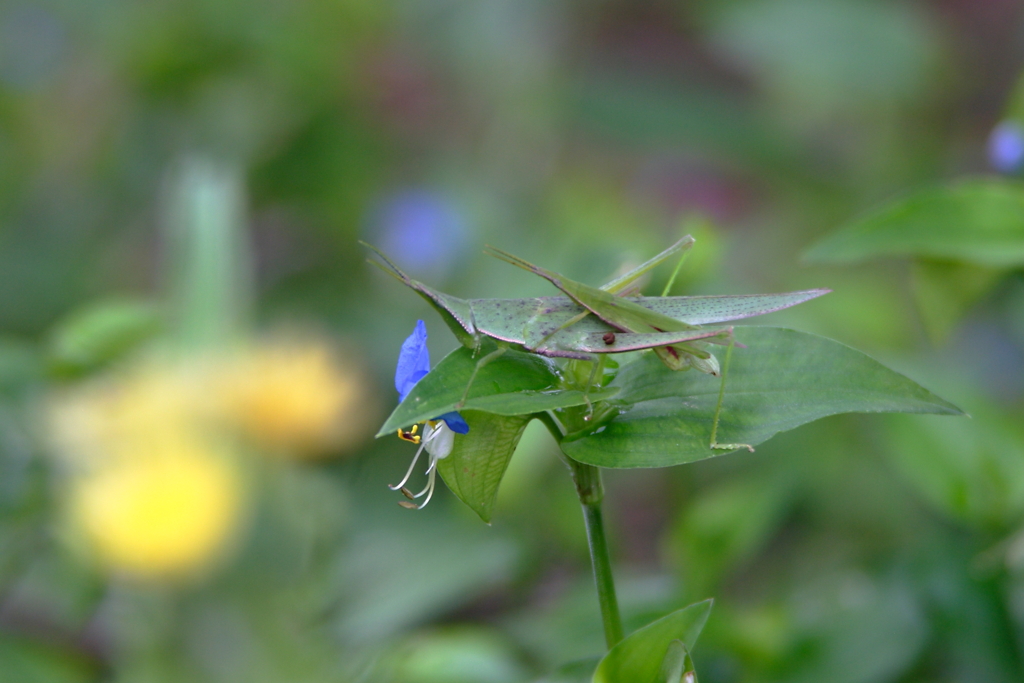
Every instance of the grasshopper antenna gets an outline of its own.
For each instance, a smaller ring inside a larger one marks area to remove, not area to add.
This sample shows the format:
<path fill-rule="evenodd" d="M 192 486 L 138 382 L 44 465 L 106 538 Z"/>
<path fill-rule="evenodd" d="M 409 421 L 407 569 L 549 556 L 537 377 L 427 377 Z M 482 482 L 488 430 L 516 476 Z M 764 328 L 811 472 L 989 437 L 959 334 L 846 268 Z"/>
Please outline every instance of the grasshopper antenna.
<path fill-rule="evenodd" d="M 370 263 L 407 285 L 412 286 L 412 279 L 399 268 L 396 263 L 389 258 L 378 248 L 359 239 L 358 243 L 374 252 L 384 263 L 379 262 L 370 258 L 365 259 Z"/>

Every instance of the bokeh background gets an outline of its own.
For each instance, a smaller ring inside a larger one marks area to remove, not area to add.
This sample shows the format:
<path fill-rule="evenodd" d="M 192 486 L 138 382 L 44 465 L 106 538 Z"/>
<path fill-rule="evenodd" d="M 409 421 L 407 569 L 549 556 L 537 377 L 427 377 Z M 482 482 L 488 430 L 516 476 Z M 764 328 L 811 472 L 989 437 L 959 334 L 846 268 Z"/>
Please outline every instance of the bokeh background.
<path fill-rule="evenodd" d="M 904 261 L 826 267 L 800 262 L 800 252 L 859 213 L 913 187 L 991 171 L 989 131 L 1014 113 L 1013 92 L 1024 58 L 1024 6 L 1013 0 L 429 1 L 299 0 L 8 0 L 0 6 L 0 680 L 6 682 L 487 683 L 588 680 L 566 663 L 599 655 L 603 647 L 581 516 L 568 475 L 542 427 L 531 425 L 503 483 L 493 525 L 487 526 L 444 490 L 421 512 L 402 510 L 387 487 L 404 473 L 414 446 L 371 436 L 396 402 L 391 378 L 399 346 L 419 318 L 427 321 L 435 362 L 457 344 L 422 300 L 366 263 L 359 239 L 377 244 L 419 280 L 464 297 L 550 295 L 548 284 L 480 255 L 487 242 L 592 284 L 652 255 L 691 229 L 698 240 L 676 293 L 752 293 L 827 286 L 833 294 L 764 321 L 828 335 L 881 359 L 968 410 L 972 419 L 861 415 L 829 418 L 776 438 L 757 450 L 670 469 L 608 472 L 606 507 L 627 630 L 695 600 L 715 596 L 715 610 L 694 655 L 702 682 L 872 683 L 1013 682 L 1024 677 L 1024 279 L 1003 273 L 961 318 L 937 330 L 921 321 Z"/>

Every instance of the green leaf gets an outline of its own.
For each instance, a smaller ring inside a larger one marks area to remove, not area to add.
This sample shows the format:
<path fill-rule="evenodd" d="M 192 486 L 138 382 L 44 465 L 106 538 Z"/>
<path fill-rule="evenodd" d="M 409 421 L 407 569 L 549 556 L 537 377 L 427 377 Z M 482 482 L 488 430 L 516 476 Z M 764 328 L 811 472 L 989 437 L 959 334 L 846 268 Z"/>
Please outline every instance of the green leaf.
<path fill-rule="evenodd" d="M 851 412 L 898 412 L 961 415 L 963 411 L 904 376 L 889 369 L 864 354 L 832 340 L 802 332 L 772 327 L 737 327 L 736 338 L 748 348 L 736 348 L 732 355 L 718 435 L 719 442 L 758 444 L 776 434 L 829 415 Z M 571 458 L 601 467 L 662 467 L 696 461 L 723 453 L 709 449 L 710 436 L 720 379 L 694 372 L 672 372 L 649 353 L 623 368 L 610 386 L 622 389 L 614 401 L 623 412 L 585 438 L 562 442 L 561 449 Z"/>
<path fill-rule="evenodd" d="M 883 446 L 899 473 L 903 475 L 925 501 L 952 518 L 987 528 L 999 528 L 1019 519 L 1024 510 L 1024 470 L 1021 466 L 1021 455 L 1024 451 L 1024 427 L 1021 423 L 1019 411 L 977 401 L 971 407 L 972 421 L 939 420 L 933 417 L 887 421 Z"/>
<path fill-rule="evenodd" d="M 50 359 L 56 371 L 63 374 L 74 374 L 96 368 L 118 357 L 159 332 L 163 324 L 159 309 L 150 302 L 126 299 L 113 299 L 94 303 L 71 314 L 53 331 L 49 346 Z"/>
<path fill-rule="evenodd" d="M 564 664 L 550 674 L 537 680 L 533 683 L 590 683 L 592 674 L 601 658 L 595 657 L 575 661 Z"/>
<path fill-rule="evenodd" d="M 638 630 L 612 648 L 600 662 L 591 683 L 654 683 L 672 641 L 681 640 L 688 651 L 692 649 L 706 622 L 712 606 L 713 600 L 707 600 L 678 610 Z"/>
<path fill-rule="evenodd" d="M 969 307 L 993 289 L 1000 279 L 1007 273 L 1006 269 L 976 265 L 972 263 L 929 259 L 916 259 L 913 268 L 913 290 L 917 306 L 930 337 L 936 343 L 943 341 Z"/>
<path fill-rule="evenodd" d="M 3 673 L 2 681 L 13 683 L 86 683 L 97 680 L 97 666 L 86 657 L 56 644 L 38 642 L 29 638 L 15 635 L 5 635 L 0 640 L 0 669 Z"/>
<path fill-rule="evenodd" d="M 679 640 L 673 640 L 669 645 L 657 679 L 657 683 L 697 683 L 693 663 L 685 644 Z M 684 679 L 684 675 L 688 676 Z"/>
<path fill-rule="evenodd" d="M 1024 183 L 1014 180 L 995 178 L 972 178 L 946 186 L 916 191 L 867 214 L 847 225 L 818 243 L 805 254 L 806 259 L 814 261 L 851 262 L 882 256 L 916 256 L 969 262 L 994 267 L 1011 267 L 1024 265 Z"/>
<path fill-rule="evenodd" d="M 438 471 L 452 492 L 479 515 L 484 522 L 490 522 L 499 486 L 512 455 L 530 419 L 518 416 L 502 416 L 467 410 L 462 415 L 472 426 L 469 434 L 456 436 L 452 452 L 448 457 L 438 461 Z"/>
<path fill-rule="evenodd" d="M 541 411 L 586 404 L 583 392 L 558 389 L 559 379 L 554 363 L 542 356 L 507 349 L 503 354 L 481 368 L 475 378 L 465 403 L 459 410 L 477 410 L 504 416 L 527 415 Z M 493 344 L 485 344 L 483 349 L 475 354 L 469 348 L 458 348 L 446 357 L 418 383 L 382 426 L 376 437 L 391 433 L 398 429 L 420 423 L 456 409 L 479 359 L 495 348 Z M 617 393 L 616 389 L 594 389 L 588 394 L 591 401 L 606 400 Z"/>

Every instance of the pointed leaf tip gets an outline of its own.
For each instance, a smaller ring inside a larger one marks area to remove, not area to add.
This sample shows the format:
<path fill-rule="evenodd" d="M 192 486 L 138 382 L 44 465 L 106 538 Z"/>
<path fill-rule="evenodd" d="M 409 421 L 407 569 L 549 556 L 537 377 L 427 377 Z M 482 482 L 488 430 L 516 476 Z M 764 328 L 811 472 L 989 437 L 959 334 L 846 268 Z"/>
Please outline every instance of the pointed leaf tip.
<path fill-rule="evenodd" d="M 911 380 L 858 351 L 830 339 L 783 328 L 759 327 L 737 327 L 734 334 L 747 348 L 733 352 L 727 381 L 717 441 L 758 445 L 778 433 L 830 415 L 852 412 L 896 412 L 962 415 L 964 411 Z M 722 454 L 709 448 L 712 425 L 720 384 L 717 378 L 695 373 L 672 372 L 655 358 L 646 357 L 623 367 L 608 388 L 621 388 L 614 401 L 622 405 L 622 412 L 592 435 L 560 444 L 567 456 L 600 467 L 663 467 L 691 462 Z"/>

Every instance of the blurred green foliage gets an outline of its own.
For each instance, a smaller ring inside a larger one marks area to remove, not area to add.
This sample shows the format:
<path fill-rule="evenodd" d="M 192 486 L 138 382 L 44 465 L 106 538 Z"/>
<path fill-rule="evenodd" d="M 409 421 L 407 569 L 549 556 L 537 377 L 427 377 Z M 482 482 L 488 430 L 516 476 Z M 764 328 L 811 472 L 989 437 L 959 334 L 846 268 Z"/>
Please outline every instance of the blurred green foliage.
<path fill-rule="evenodd" d="M 915 266 L 898 259 L 839 266 L 800 262 L 800 253 L 841 226 L 905 193 L 987 172 L 986 137 L 999 120 L 1014 116 L 1024 9 L 1011 2 L 753 1 L 673 3 L 263 1 L 11 1 L 0 6 L 0 680 L 16 682 L 505 682 L 587 680 L 603 644 L 579 510 L 571 483 L 542 430 L 527 428 L 486 526 L 445 491 L 420 514 L 399 509 L 384 487 L 403 473 L 412 447 L 395 439 L 370 440 L 389 406 L 396 351 L 418 317 L 432 322 L 427 306 L 366 264 L 358 237 L 380 245 L 411 273 L 458 297 L 553 295 L 546 283 L 478 255 L 488 242 L 592 285 L 664 248 L 694 215 L 709 217 L 677 293 L 745 293 L 829 287 L 834 293 L 769 321 L 839 339 L 908 374 L 974 415 L 971 421 L 919 416 L 841 416 L 806 425 L 745 454 L 668 469 L 609 472 L 607 510 L 627 631 L 710 595 L 717 603 L 694 653 L 701 682 L 1007 683 L 1024 679 L 1024 285 L 1019 260 L 975 263 L 962 252 L 926 250 L 948 223 L 925 223 Z M 184 300 L 210 301 L 174 283 L 203 284 L 171 268 L 186 245 L 173 241 L 176 172 L 194 157 L 239 170 L 247 199 L 236 215 L 252 247 L 235 264 L 203 263 L 205 276 L 225 265 L 239 277 L 214 310 L 236 303 L 229 320 L 192 306 L 205 327 L 312 327 L 332 335 L 350 362 L 373 375 L 363 430 L 327 461 L 270 465 L 256 473 L 245 532 L 215 572 L 198 581 L 155 585 L 103 573 L 69 539 L 61 464 L 48 456 L 47 395 L 116 369 L 181 315 Z M 438 325 L 430 325 L 435 359 L 456 345 Z M 961 220 L 968 241 L 978 226 Z"/>

